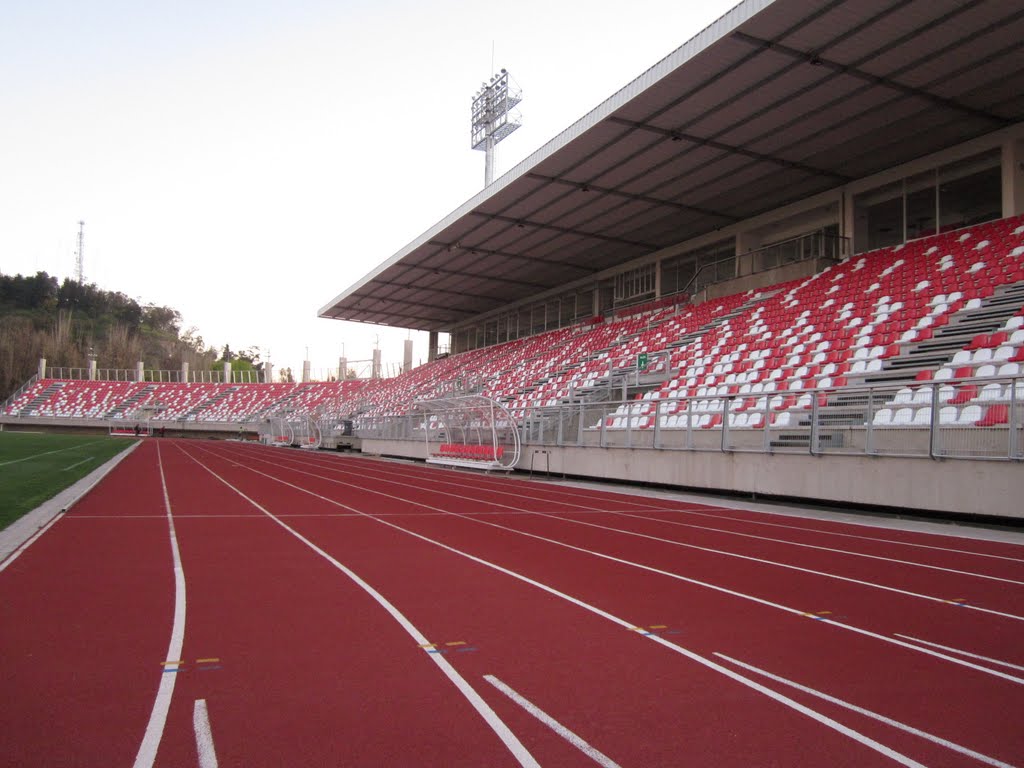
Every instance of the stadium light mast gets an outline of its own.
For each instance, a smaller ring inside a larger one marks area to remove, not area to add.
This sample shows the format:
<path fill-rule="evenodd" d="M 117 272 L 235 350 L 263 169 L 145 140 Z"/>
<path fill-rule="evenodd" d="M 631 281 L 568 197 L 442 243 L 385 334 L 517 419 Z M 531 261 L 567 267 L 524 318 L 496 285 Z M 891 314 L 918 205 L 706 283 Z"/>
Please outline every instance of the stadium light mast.
<path fill-rule="evenodd" d="M 79 221 L 79 230 L 77 242 L 75 273 L 76 280 L 79 285 L 84 284 L 84 221 Z"/>
<path fill-rule="evenodd" d="M 521 126 L 521 116 L 515 108 L 522 100 L 521 92 L 505 69 L 491 77 L 489 84 L 484 82 L 473 98 L 471 112 L 471 145 L 473 150 L 481 150 L 485 152 L 485 188 L 493 182 L 495 146 Z"/>

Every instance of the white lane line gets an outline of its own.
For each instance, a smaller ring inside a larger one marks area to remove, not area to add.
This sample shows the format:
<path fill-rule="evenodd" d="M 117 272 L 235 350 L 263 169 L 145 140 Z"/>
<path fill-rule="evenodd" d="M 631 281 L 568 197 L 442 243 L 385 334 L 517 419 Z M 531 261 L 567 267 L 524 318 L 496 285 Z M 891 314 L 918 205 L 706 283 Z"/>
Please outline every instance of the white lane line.
<path fill-rule="evenodd" d="M 167 517 L 174 570 L 175 592 L 175 603 L 171 636 L 165 662 L 170 663 L 181 659 L 185 627 L 186 601 L 186 589 L 184 573 L 177 540 L 172 509 L 169 497 L 159 444 L 157 444 L 157 456 Z M 164 730 L 177 676 L 170 664 L 165 664 L 149 721 L 134 763 L 134 768 L 150 768 L 154 762 Z"/>
<path fill-rule="evenodd" d="M 213 476 L 343 573 L 375 600 L 414 640 L 419 647 L 429 646 L 429 640 L 384 596 L 350 569 L 276 516 L 182 448 L 178 446 L 183 453 Z M 486 722 L 524 768 L 541 768 L 533 756 L 484 700 L 440 653 L 428 653 L 429 657 L 450 680 Z"/>
<path fill-rule="evenodd" d="M 824 725 L 901 764 L 915 768 L 925 768 L 921 764 L 902 754 L 830 718 L 692 651 L 653 634 L 642 635 L 666 648 L 764 695 Z M 521 574 L 385 520 L 379 519 L 368 513 L 361 513 L 370 519 L 451 552 L 528 584 L 636 633 L 637 625 L 550 586 Z M 244 468 L 337 506 L 360 512 L 354 508 L 248 467 Z M 248 499 L 242 492 L 236 489 L 237 493 Z M 441 659 L 440 655 L 434 654 L 434 659 Z M 211 469 L 207 468 L 210 473 L 216 475 Z M 307 544 L 315 549 L 315 544 Z"/>
<path fill-rule="evenodd" d="M 206 702 L 203 698 L 194 702 L 193 722 L 200 768 L 218 768 L 218 764 Z"/>
<path fill-rule="evenodd" d="M 747 512 L 753 515 L 769 515 L 779 517 L 794 517 L 793 513 L 775 510 L 751 510 L 711 504 L 700 504 L 705 510 L 721 510 L 714 512 L 685 508 L 681 505 L 694 504 L 680 499 L 646 499 L 647 508 L 636 511 L 661 512 L 708 517 L 720 521 L 727 520 L 745 524 L 784 528 L 806 533 L 834 536 L 973 556 L 1015 562 L 1024 562 L 1024 558 L 1019 558 L 976 551 L 861 535 L 746 518 L 733 517 L 722 513 L 733 512 Z M 565 495 L 578 500 L 582 494 L 599 494 L 600 492 L 585 488 L 572 487 L 572 490 L 559 490 L 556 486 L 546 485 L 544 499 L 551 499 L 558 495 Z M 946 537 L 964 539 L 981 543 L 1014 544 L 974 538 L 964 533 L 907 531 L 911 534 L 941 538 Z M 867 520 L 833 522 L 826 519 L 808 518 L 818 522 L 854 527 L 891 530 Z M 528 483 L 523 480 L 502 480 L 498 478 L 480 478 L 476 481 L 481 485 L 486 481 L 493 484 L 506 483 Z M 334 465 L 368 460 L 331 456 Z M 389 467 L 380 467 L 379 471 L 395 476 L 399 475 Z M 620 490 L 611 492 L 618 496 L 627 496 L 631 495 Z M 419 476 L 426 476 L 432 469 L 422 468 Z M 340 470 L 361 474 L 365 470 L 361 466 L 358 470 Z M 513 495 L 526 496 L 521 491 L 513 491 Z M 317 466 L 325 467 L 329 465 L 317 463 Z M 439 480 L 447 484 L 454 484 L 448 481 Z M 654 503 L 666 505 L 654 507 Z M 418 468 L 408 467 L 412 471 Z"/>
<path fill-rule="evenodd" d="M 508 510 L 512 513 L 550 517 L 574 524 L 585 525 L 669 544 L 752 561 L 776 567 L 785 568 L 893 592 L 921 599 L 950 604 L 948 600 L 827 572 L 801 567 L 786 563 L 654 536 L 611 526 L 606 526 L 540 511 L 529 510 L 496 502 L 492 498 L 486 500 L 487 505 Z M 850 555 L 984 579 L 1024 586 L 1024 582 L 973 572 L 855 552 L 730 531 L 722 529 L 648 517 L 632 513 L 614 512 L 616 515 L 704 530 L 709 530 L 737 536 Z M 963 605 L 962 607 L 1024 621 L 1024 617 L 971 605 Z M 439 495 L 483 503 L 482 499 L 460 493 L 435 491 Z M 376 478 L 386 483 L 406 486 L 405 481 Z M 319 476 L 331 482 L 344 483 L 344 481 L 331 477 Z M 581 511 L 594 512 L 603 510 L 581 506 Z M 312 465 L 327 471 L 333 470 L 318 463 Z M 517 498 L 535 498 L 518 493 Z M 308 467 L 311 463 L 303 462 L 298 465 Z M 340 474 L 352 474 L 339 469 Z"/>
<path fill-rule="evenodd" d="M 89 456 L 83 460 L 62 469 L 62 471 L 68 471 L 76 467 L 86 463 L 94 459 L 94 456 Z"/>
<path fill-rule="evenodd" d="M 984 763 L 1001 768 L 1014 768 L 1013 766 L 945 739 L 832 696 L 732 658 L 716 651 L 714 655 L 742 668 L 826 701 L 878 721 L 902 731 L 927 740 Z"/>
<path fill-rule="evenodd" d="M 667 544 L 721 555 L 823 577 L 890 592 L 914 598 L 961 607 L 1024 622 L 1024 616 L 1004 612 L 963 603 L 957 603 L 948 599 L 923 594 L 886 585 L 781 562 L 693 544 L 586 521 L 554 516 L 539 512 L 534 515 L 599 529 Z M 1010 582 L 1018 585 L 1022 582 Z M 996 579 L 1000 581 L 1007 581 L 1003 579 Z"/>
<path fill-rule="evenodd" d="M 620 768 L 619 764 L 612 760 L 575 733 L 493 675 L 485 675 L 484 679 L 534 717 L 604 768 Z"/>
<path fill-rule="evenodd" d="M 918 643 L 938 648 L 968 657 L 1004 666 L 1018 670 L 1024 671 L 1024 666 L 976 654 L 959 649 L 920 639 L 896 633 L 894 633 L 896 636 Z"/>
<path fill-rule="evenodd" d="M 762 598 L 703 581 L 614 556 L 523 531 L 493 522 L 449 511 L 450 516 L 499 529 L 613 562 L 625 565 L 743 599 L 788 613 L 807 618 L 884 642 L 902 647 L 937 658 L 1024 686 L 1024 679 L 1007 674 L 951 656 L 846 623 L 836 621 Z M 259 471 L 250 465 L 242 468 L 248 471 L 270 479 L 339 507 L 363 514 L 370 518 L 475 560 L 474 556 L 467 554 L 390 522 L 319 494 L 270 474 Z M 383 492 L 361 487 L 363 491 L 430 509 L 445 511 L 421 502 L 410 501 Z M 356 486 L 309 472 L 293 469 L 289 471 L 352 487 Z M 272 464 L 275 468 L 281 469 L 281 465 L 270 462 L 260 462 Z M 199 449 L 213 453 L 204 447 Z M 481 560 L 479 562 L 492 565 Z"/>
<path fill-rule="evenodd" d="M 750 509 L 710 504 L 699 504 L 681 499 L 644 497 L 636 505 L 647 509 L 632 510 L 636 512 L 667 512 L 673 514 L 693 515 L 748 524 L 790 529 L 823 536 L 833 536 L 921 549 L 927 549 L 1015 562 L 1024 562 L 1023 558 L 924 544 L 845 533 L 841 531 L 770 522 L 751 518 L 735 517 L 723 513 L 744 512 L 754 515 L 769 515 L 777 517 L 797 517 L 827 524 L 892 530 L 871 520 L 846 520 L 836 521 L 815 517 L 807 518 L 787 511 Z M 518 487 L 510 493 L 516 496 L 549 500 L 561 495 L 576 501 L 583 499 L 594 502 L 601 501 L 602 490 L 571 485 L 544 484 L 544 497 L 529 497 Z M 957 538 L 980 543 L 1019 545 L 970 537 L 962 532 L 905 530 L 909 534 L 916 536 Z M 512 487 L 516 485 L 532 485 L 529 480 L 497 477 L 474 478 L 478 486 Z M 370 460 L 331 456 L 310 458 L 323 458 L 328 464 L 316 462 L 316 466 L 337 467 L 342 464 L 348 465 L 358 462 L 369 464 Z M 410 466 L 401 468 L 410 472 L 419 471 L 419 477 L 429 477 L 437 470 L 427 467 Z M 391 466 L 382 466 L 373 468 L 393 476 L 402 476 Z M 621 489 L 607 492 L 616 497 L 629 497 L 636 496 Z M 360 467 L 356 470 L 339 470 L 362 474 L 370 467 Z M 441 478 L 431 481 L 456 484 Z M 258 451 L 260 446 L 253 446 L 254 451 Z"/>
<path fill-rule="evenodd" d="M 698 510 L 664 508 L 660 511 L 706 517 L 718 520 L 728 520 L 741 523 L 795 530 L 800 532 L 826 535 L 930 550 L 1022 563 L 1024 559 L 1001 555 L 947 547 L 854 534 L 749 519 L 732 517 L 728 515 L 706 512 Z M 981 543 L 1010 544 L 1006 542 L 995 542 L 985 539 L 974 539 L 962 534 L 954 533 L 944 534 L 909 531 L 908 533 L 937 537 L 945 535 Z M 783 514 L 772 512 L 751 512 L 751 514 Z M 867 527 L 876 527 L 867 522 L 857 524 Z M 855 525 L 855 523 L 844 522 L 843 525 Z M 722 507 L 726 511 L 738 511 Z"/>
<path fill-rule="evenodd" d="M 0 564 L 0 573 L 10 565 L 33 543 L 39 538 L 57 522 L 64 517 L 64 512 L 58 512 L 53 518 L 26 540 L 5 559 Z"/>
<path fill-rule="evenodd" d="M 1022 581 L 924 563 L 830 547 L 728 530 L 715 527 L 649 517 L 631 512 L 621 512 L 617 511 L 610 514 L 647 521 L 706 531 L 712 531 L 739 537 L 785 544 L 792 546 L 842 554 L 927 569 L 1024 586 L 1024 581 Z"/>
<path fill-rule="evenodd" d="M 909 597 L 949 605 L 955 605 L 960 608 L 995 615 L 1013 620 L 1024 621 L 1022 616 L 964 603 L 957 603 L 947 599 L 853 578 L 790 564 L 678 541 L 585 521 L 535 512 L 534 516 L 552 518 L 577 525 L 591 527 L 677 546 L 814 575 L 898 594 Z M 335 478 L 317 474 L 292 467 L 292 471 L 316 477 L 336 484 L 345 485 L 421 507 L 443 512 L 482 524 L 498 527 L 527 536 L 534 536 L 522 531 L 459 513 L 450 512 L 443 509 L 346 482 Z M 458 494 L 441 492 L 440 495 L 450 496 L 464 500 L 475 500 Z M 489 500 L 489 506 L 505 506 Z M 540 536 L 535 537 L 547 541 L 556 541 Z M 386 481 L 387 483 L 405 485 L 396 481 Z M 263 463 L 273 463 L 259 459 Z"/>
<path fill-rule="evenodd" d="M 31 460 L 39 457 L 63 452 L 71 450 L 75 450 L 86 446 L 95 444 L 103 440 L 93 440 L 87 442 L 61 449 L 57 449 L 50 451 L 46 451 L 17 459 L 0 462 L 0 466 L 5 466 Z"/>

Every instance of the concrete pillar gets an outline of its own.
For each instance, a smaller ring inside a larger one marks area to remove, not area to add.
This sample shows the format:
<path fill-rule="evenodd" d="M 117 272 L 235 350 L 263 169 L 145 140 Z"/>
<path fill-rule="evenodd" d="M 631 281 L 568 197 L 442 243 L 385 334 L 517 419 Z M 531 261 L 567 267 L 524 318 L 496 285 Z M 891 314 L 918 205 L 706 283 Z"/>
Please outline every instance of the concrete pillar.
<path fill-rule="evenodd" d="M 264 383 L 274 383 L 274 367 L 272 363 L 268 361 L 264 366 Z"/>
<path fill-rule="evenodd" d="M 181 370 L 181 382 L 189 382 L 189 369 L 190 367 L 188 362 L 184 361 L 183 360 Z"/>
<path fill-rule="evenodd" d="M 230 383 L 232 379 L 232 370 L 230 361 L 224 361 L 223 366 L 223 381 L 226 383 Z"/>
<path fill-rule="evenodd" d="M 339 357 L 338 372 L 338 380 L 342 381 L 346 380 L 348 368 L 346 356 Z"/>
<path fill-rule="evenodd" d="M 136 365 L 136 381 L 140 382 L 144 381 L 145 376 L 144 373 L 144 361 L 138 361 Z"/>
<path fill-rule="evenodd" d="M 381 378 L 381 353 L 380 349 L 374 349 L 372 352 L 372 365 L 371 378 L 376 379 Z"/>
<path fill-rule="evenodd" d="M 309 382 L 311 379 L 311 366 L 309 360 L 304 360 L 303 363 L 302 378 L 302 382 L 305 383 Z"/>
<path fill-rule="evenodd" d="M 1004 218 L 1018 215 L 1024 213 L 1024 140 L 1010 138 L 1004 142 L 1002 148 L 1002 214 Z"/>
<path fill-rule="evenodd" d="M 735 243 L 736 251 L 736 275 L 737 277 L 751 274 L 756 271 L 759 265 L 754 264 L 754 256 L 751 252 L 757 250 L 762 246 L 763 242 L 762 238 L 758 234 L 747 232 L 741 232 L 736 235 Z"/>
<path fill-rule="evenodd" d="M 438 348 L 438 341 L 439 335 L 437 331 L 430 331 L 428 335 L 428 361 L 432 362 L 437 358 Z"/>
<path fill-rule="evenodd" d="M 406 339 L 404 343 L 402 372 L 406 373 L 412 370 L 413 350 L 413 339 Z"/>
<path fill-rule="evenodd" d="M 37 373 L 39 379 L 45 378 L 46 370 L 46 358 L 40 358 L 39 361 Z"/>
<path fill-rule="evenodd" d="M 98 375 L 97 368 L 97 359 L 93 358 L 88 361 L 88 379 L 91 381 L 95 381 Z"/>

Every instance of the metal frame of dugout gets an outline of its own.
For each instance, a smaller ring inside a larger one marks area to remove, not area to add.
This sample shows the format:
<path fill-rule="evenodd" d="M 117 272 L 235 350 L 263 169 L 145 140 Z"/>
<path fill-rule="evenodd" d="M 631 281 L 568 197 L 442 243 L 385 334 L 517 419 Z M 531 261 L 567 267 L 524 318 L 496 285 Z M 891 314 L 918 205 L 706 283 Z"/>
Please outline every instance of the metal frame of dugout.
<path fill-rule="evenodd" d="M 468 395 L 414 401 L 411 410 L 413 432 L 420 431 L 426 444 L 427 463 L 464 468 L 510 471 L 515 467 L 521 457 L 521 444 L 517 422 L 508 410 L 493 399 L 477 395 Z"/>

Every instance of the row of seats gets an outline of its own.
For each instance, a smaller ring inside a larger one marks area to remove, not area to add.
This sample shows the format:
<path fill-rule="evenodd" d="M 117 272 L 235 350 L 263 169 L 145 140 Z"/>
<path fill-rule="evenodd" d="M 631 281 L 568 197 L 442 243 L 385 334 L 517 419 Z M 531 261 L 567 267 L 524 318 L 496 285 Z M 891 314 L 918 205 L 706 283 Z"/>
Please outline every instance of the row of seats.
<path fill-rule="evenodd" d="M 27 415 L 40 417 L 110 419 L 134 419 L 136 410 L 145 407 L 157 410 L 160 420 L 173 421 L 236 422 L 256 419 L 277 408 L 285 407 L 300 415 L 313 414 L 335 403 L 352 400 L 367 385 L 364 381 L 348 380 L 343 382 L 250 384 L 81 381 L 59 381 L 44 379 L 35 383 L 4 409 L 3 415 L 15 415 L 49 389 L 55 389 L 45 400 L 34 405 Z"/>
<path fill-rule="evenodd" d="M 160 404 L 164 418 L 204 421 L 243 421 L 285 406 L 300 414 L 351 413 L 359 402 L 369 416 L 402 412 L 413 400 L 440 397 L 462 390 L 480 391 L 503 402 L 517 418 L 534 408 L 567 402 L 619 373 L 635 374 L 639 354 L 648 355 L 647 374 L 664 379 L 647 397 L 654 401 L 740 397 L 745 405 L 730 412 L 734 415 L 757 408 L 758 399 L 781 391 L 837 390 L 885 372 L 919 343 L 939 334 L 962 313 L 985 306 L 1002 286 L 1024 282 L 1024 218 L 1018 217 L 852 257 L 811 277 L 692 305 L 663 300 L 605 321 L 595 317 L 579 324 L 443 358 L 391 379 L 297 384 L 180 384 L 129 382 L 66 382 L 33 406 L 32 415 L 95 418 L 128 413 L 141 406 Z M 1018 375 L 1024 365 L 1024 308 L 998 331 L 978 335 L 942 365 L 931 366 L 919 376 L 939 380 L 967 375 Z M 37 383 L 4 410 L 16 414 L 54 383 L 46 379 Z M 661 411 L 616 416 L 677 416 Z M 802 411 L 807 402 L 799 397 L 792 407 Z"/>
<path fill-rule="evenodd" d="M 485 461 L 491 461 L 500 460 L 504 454 L 504 447 L 500 446 L 472 444 L 445 443 L 440 445 L 437 455 L 443 458 L 449 458 L 462 460 Z"/>

